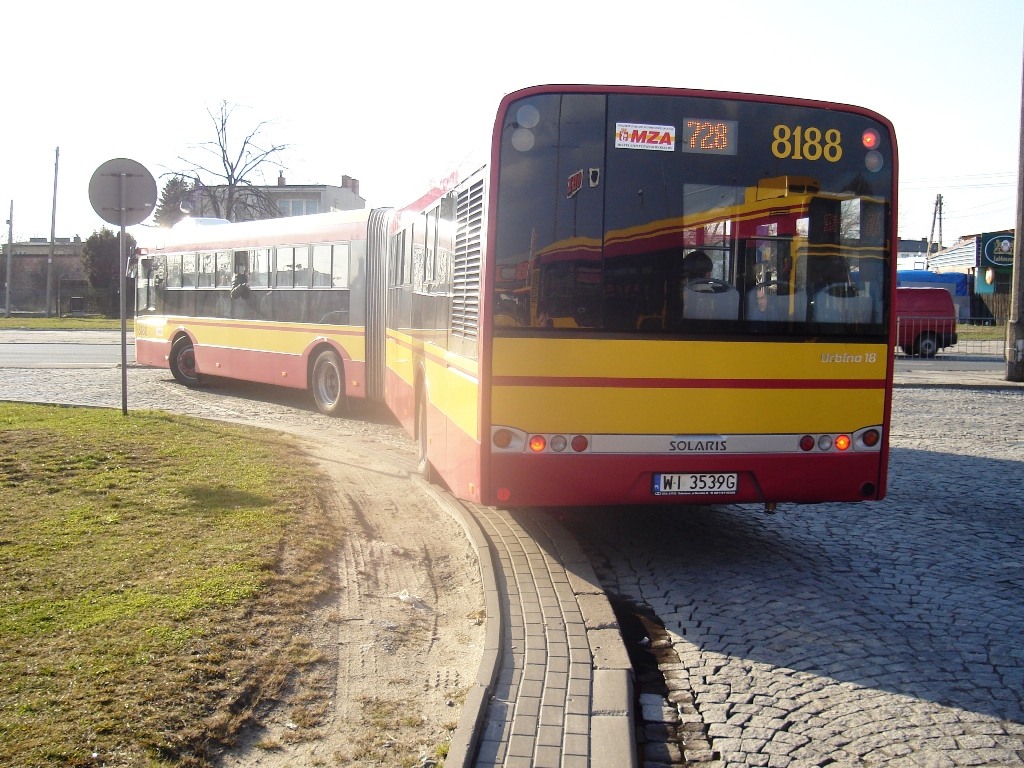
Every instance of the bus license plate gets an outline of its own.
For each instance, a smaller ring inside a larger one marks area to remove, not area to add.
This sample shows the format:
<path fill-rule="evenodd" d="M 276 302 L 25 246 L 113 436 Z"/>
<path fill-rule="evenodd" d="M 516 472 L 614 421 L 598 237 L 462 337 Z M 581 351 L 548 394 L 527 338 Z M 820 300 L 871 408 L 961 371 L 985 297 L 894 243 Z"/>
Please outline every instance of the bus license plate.
<path fill-rule="evenodd" d="M 653 495 L 730 495 L 737 493 L 738 483 L 738 473 L 655 473 L 653 477 Z"/>

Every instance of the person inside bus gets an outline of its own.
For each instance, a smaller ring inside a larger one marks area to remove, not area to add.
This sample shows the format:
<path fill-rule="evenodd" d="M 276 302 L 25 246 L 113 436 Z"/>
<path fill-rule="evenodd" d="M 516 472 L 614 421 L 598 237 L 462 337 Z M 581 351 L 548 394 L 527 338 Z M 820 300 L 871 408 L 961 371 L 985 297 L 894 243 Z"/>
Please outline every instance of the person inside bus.
<path fill-rule="evenodd" d="M 235 270 L 230 291 L 231 298 L 248 298 L 250 292 L 246 264 L 236 260 Z"/>
<path fill-rule="evenodd" d="M 685 281 L 700 279 L 710 278 L 713 268 L 713 261 L 704 251 L 698 250 L 694 250 L 684 256 L 683 261 L 683 277 Z"/>

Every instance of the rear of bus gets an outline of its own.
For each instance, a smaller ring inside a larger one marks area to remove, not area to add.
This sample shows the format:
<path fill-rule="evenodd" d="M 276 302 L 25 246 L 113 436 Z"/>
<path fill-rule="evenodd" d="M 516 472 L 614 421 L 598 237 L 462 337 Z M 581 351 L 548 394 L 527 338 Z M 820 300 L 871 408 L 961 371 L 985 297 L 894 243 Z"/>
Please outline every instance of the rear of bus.
<path fill-rule="evenodd" d="M 490 503 L 517 505 L 862 501 L 885 495 L 891 374 L 890 306 L 894 284 L 896 140 L 886 119 L 858 108 L 772 98 L 661 89 L 544 86 L 514 93 L 504 100 L 496 122 L 483 293 L 482 352 L 483 496 Z"/>

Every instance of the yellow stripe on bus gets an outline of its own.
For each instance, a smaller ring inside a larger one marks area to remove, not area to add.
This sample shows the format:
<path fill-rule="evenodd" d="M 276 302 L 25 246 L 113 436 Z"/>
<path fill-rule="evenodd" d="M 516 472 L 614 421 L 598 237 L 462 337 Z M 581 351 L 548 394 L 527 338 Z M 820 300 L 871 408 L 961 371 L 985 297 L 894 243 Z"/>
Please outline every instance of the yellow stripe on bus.
<path fill-rule="evenodd" d="M 539 433 L 638 434 L 843 432 L 883 423 L 887 354 L 885 345 L 860 344 L 561 339 L 498 339 L 493 340 L 494 381 L 491 418 L 493 423 Z"/>
<path fill-rule="evenodd" d="M 142 322 L 158 330 L 154 335 L 152 328 L 148 332 L 149 337 L 166 338 L 181 328 L 187 329 L 200 346 L 262 351 L 281 354 L 301 355 L 317 337 L 330 339 L 344 349 L 352 360 L 365 361 L 365 341 L 363 328 L 358 326 L 329 326 L 317 324 L 283 323 L 221 319 L 202 319 L 168 316 L 161 323 L 159 318 L 140 318 L 137 323 Z M 158 333 L 162 325 L 163 333 Z"/>
<path fill-rule="evenodd" d="M 801 379 L 886 380 L 887 347 L 883 344 L 733 342 L 592 339 L 494 338 L 492 371 L 496 377 L 581 377 L 707 379 Z"/>

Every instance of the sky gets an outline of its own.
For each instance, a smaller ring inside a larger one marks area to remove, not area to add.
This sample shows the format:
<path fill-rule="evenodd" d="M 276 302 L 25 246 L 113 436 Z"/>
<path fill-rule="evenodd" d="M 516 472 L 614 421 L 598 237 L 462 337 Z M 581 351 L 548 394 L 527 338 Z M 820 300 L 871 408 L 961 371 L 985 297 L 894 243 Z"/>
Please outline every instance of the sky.
<path fill-rule="evenodd" d="M 801 97 L 863 106 L 893 121 L 899 149 L 899 237 L 928 238 L 937 194 L 943 196 L 943 243 L 949 245 L 959 236 L 1014 227 L 1021 109 L 1024 0 L 861 0 L 825 3 L 820 0 L 676 0 L 604 3 L 549 0 L 406 2 L 379 4 L 341 0 L 276 5 L 214 0 L 203 3 L 133 3 L 98 0 L 70 7 L 64 2 L 19 3 L 3 13 L 4 98 L 0 110 L 0 204 L 6 221 L 13 200 L 14 240 L 50 236 L 57 147 L 56 237 L 88 236 L 105 224 L 89 205 L 88 184 L 95 169 L 112 158 L 130 158 L 148 167 L 161 189 L 168 174 L 185 166 L 181 158 L 200 158 L 195 147 L 214 138 L 212 117 L 223 101 L 233 106 L 232 136 L 239 139 L 262 122 L 259 138 L 287 146 L 278 163 L 265 166 L 265 181 L 272 185 L 282 170 L 289 183 L 340 185 L 343 174 L 357 178 L 368 205 L 405 205 L 468 156 L 479 156 L 487 144 L 498 103 L 505 93 L 544 82 L 667 86 Z M 145 241 L 146 224 L 131 229 L 138 240 Z"/>

